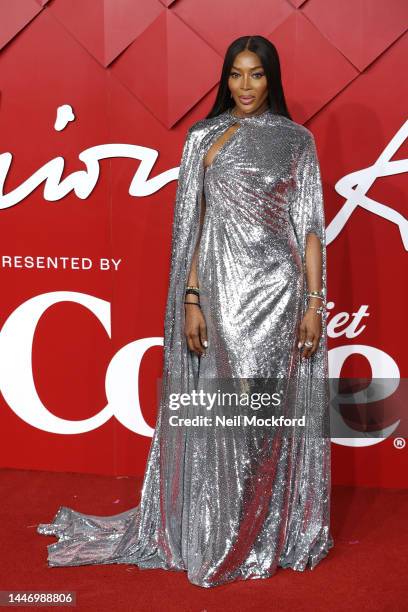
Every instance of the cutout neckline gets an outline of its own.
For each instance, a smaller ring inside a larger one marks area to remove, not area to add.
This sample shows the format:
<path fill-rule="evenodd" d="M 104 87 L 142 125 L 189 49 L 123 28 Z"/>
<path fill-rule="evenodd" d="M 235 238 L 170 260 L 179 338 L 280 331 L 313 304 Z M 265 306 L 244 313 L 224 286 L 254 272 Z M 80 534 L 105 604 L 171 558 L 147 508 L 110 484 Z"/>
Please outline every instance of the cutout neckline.
<path fill-rule="evenodd" d="M 215 153 L 212 160 L 210 164 L 206 165 L 204 163 L 204 172 L 208 172 L 206 171 L 213 166 L 217 160 L 220 154 L 234 138 L 236 134 L 240 131 L 241 127 L 238 123 L 238 126 L 227 140 L 225 140 Z M 213 145 L 210 145 L 210 149 L 217 141 L 216 139 L 216 141 L 211 144 Z M 204 156 L 204 160 L 209 150 L 209 148 Z"/>
<path fill-rule="evenodd" d="M 225 112 L 228 117 L 233 120 L 234 124 L 238 124 L 237 129 L 233 133 L 221 146 L 216 152 L 213 158 L 211 163 L 207 165 L 204 164 L 204 173 L 215 164 L 219 155 L 235 137 L 236 133 L 240 131 L 241 125 L 242 124 L 250 123 L 252 121 L 256 121 L 262 119 L 271 114 L 270 106 L 263 111 L 264 112 L 253 115 L 244 117 L 239 117 L 233 114 L 231 106 Z"/>

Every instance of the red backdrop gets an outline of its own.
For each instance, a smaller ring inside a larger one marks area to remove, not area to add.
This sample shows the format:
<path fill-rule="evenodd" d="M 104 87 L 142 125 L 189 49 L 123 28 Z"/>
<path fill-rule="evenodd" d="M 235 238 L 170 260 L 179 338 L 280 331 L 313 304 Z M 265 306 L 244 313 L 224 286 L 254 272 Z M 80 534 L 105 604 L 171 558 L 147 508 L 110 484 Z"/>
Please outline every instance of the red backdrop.
<path fill-rule="evenodd" d="M 10 0 L 0 3 L 0 175 L 3 187 L 0 197 L 1 244 L 0 379 L 1 466 L 111 474 L 142 474 L 155 420 L 157 379 L 161 376 L 163 324 L 170 259 L 171 227 L 178 165 L 187 128 L 206 115 L 214 99 L 225 49 L 235 37 L 254 32 L 268 37 L 279 50 L 288 105 L 295 120 L 306 125 L 315 134 L 324 185 L 328 251 L 329 344 L 331 376 L 406 377 L 406 277 L 404 273 L 408 236 L 403 193 L 408 125 L 400 102 L 407 99 L 408 5 L 404 0 L 307 0 L 254 0 L 251 5 L 233 0 L 137 0 Z M 406 449 L 395 448 L 393 435 L 370 445 L 354 446 L 352 441 L 333 441 L 333 483 L 388 487 L 407 487 Z M 392 424 L 386 414 L 380 426 Z"/>

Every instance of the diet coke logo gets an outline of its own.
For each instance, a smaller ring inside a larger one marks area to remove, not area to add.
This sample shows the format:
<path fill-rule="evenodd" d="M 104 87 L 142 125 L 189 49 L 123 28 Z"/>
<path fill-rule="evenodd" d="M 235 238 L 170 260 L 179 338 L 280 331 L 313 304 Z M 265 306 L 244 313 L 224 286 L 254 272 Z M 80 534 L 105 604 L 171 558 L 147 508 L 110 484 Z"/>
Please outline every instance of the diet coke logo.
<path fill-rule="evenodd" d="M 99 428 L 113 416 L 125 427 L 136 434 L 151 437 L 154 431 L 146 422 L 143 416 L 138 395 L 138 385 L 133 383 L 139 375 L 140 365 L 145 352 L 153 346 L 163 346 L 163 337 L 155 337 L 138 339 L 124 346 L 114 355 L 107 369 L 105 383 L 107 403 L 95 416 L 79 421 L 71 421 L 52 414 L 42 402 L 35 387 L 32 363 L 32 352 L 33 338 L 39 320 L 51 306 L 67 301 L 76 303 L 87 309 L 91 316 L 95 316 L 102 325 L 107 335 L 111 338 L 111 307 L 108 301 L 84 293 L 69 291 L 58 291 L 38 295 L 24 302 L 11 313 L 0 332 L 0 390 L 6 402 L 16 415 L 26 423 L 38 429 L 52 433 L 66 435 L 83 433 Z M 352 354 L 364 355 L 371 367 L 373 378 L 378 377 L 389 379 L 388 386 L 382 389 L 380 398 L 377 391 L 370 394 L 366 389 L 364 396 L 355 394 L 349 399 L 335 389 L 331 390 L 331 413 L 330 418 L 335 430 L 341 432 L 342 437 L 331 439 L 334 443 L 350 446 L 367 446 L 379 443 L 398 427 L 399 421 L 380 431 L 372 432 L 373 437 L 358 438 L 355 431 L 343 423 L 337 406 L 348 402 L 365 402 L 368 396 L 372 402 L 383 399 L 394 392 L 399 382 L 399 369 L 394 360 L 382 350 L 361 344 L 354 344 L 335 348 L 329 351 L 329 368 L 331 380 L 340 378 L 343 365 Z M 332 326 L 329 332 L 334 334 L 335 322 L 333 318 Z M 355 321 L 350 324 L 356 332 Z M 341 330 L 346 336 L 348 327 Z"/>

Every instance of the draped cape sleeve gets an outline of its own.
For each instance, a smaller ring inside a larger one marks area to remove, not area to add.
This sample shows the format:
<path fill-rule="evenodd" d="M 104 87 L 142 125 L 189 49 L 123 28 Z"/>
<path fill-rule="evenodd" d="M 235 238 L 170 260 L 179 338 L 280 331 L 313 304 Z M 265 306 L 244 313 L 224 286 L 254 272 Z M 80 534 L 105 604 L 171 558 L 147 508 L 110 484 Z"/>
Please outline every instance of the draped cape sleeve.
<path fill-rule="evenodd" d="M 206 131 L 198 129 L 203 122 L 199 122 L 188 129 L 184 145 L 180 164 L 173 219 L 170 271 L 169 284 L 164 325 L 164 376 L 171 368 L 172 376 L 179 376 L 179 381 L 182 386 L 191 369 L 196 370 L 198 366 L 198 356 L 187 350 L 187 344 L 183 332 L 185 319 L 184 314 L 184 295 L 200 224 L 200 211 L 204 169 L 203 160 L 203 137 Z"/>
<path fill-rule="evenodd" d="M 303 128 L 305 136 L 303 145 L 295 160 L 295 186 L 290 206 L 290 214 L 305 272 L 307 240 L 308 233 L 313 233 L 320 239 L 322 262 L 322 288 L 325 300 L 327 296 L 327 265 L 325 219 L 323 194 L 321 174 L 314 136 L 307 128 Z M 305 282 L 303 306 L 306 310 L 308 300 L 307 295 L 307 287 Z M 323 316 L 323 323 L 325 328 L 325 320 Z"/>
<path fill-rule="evenodd" d="M 205 151 L 235 119 L 225 112 L 217 117 L 197 122 L 187 132 L 180 164 L 173 219 L 169 284 L 164 323 L 164 361 L 157 420 L 148 456 L 139 505 L 114 516 L 93 516 L 61 505 L 52 522 L 38 525 L 38 533 L 57 536 L 58 542 L 48 545 L 48 564 L 61 566 L 103 563 L 135 563 L 141 568 L 187 569 L 191 581 L 202 586 L 213 586 L 237 577 L 266 577 L 278 565 L 303 570 L 309 562 L 313 568 L 333 544 L 329 532 L 330 440 L 327 435 L 321 435 L 322 423 L 328 422 L 327 351 L 325 329 L 316 354 L 294 369 L 293 401 L 288 402 L 291 415 L 302 412 L 310 424 L 301 435 L 282 440 L 282 434 L 267 437 L 265 445 L 247 439 L 245 431 L 238 428 L 226 438 L 221 430 L 211 429 L 215 442 L 206 448 L 189 427 L 173 427 L 170 422 L 172 394 L 195 390 L 200 358 L 188 348 L 184 333 L 184 293 L 200 229 L 201 198 L 203 189 Z M 305 127 L 290 124 L 286 118 L 265 115 L 255 120 L 254 128 L 267 129 L 269 125 L 284 127 L 282 148 L 270 149 L 277 161 L 277 178 L 285 181 L 293 166 L 293 188 L 285 202 L 285 221 L 290 217 L 304 263 L 307 233 L 314 231 L 321 240 L 323 259 L 323 286 L 326 290 L 326 260 L 323 203 L 320 173 L 313 137 Z M 252 494 L 235 516 L 234 490 L 238 504 L 247 484 Z M 250 479 L 237 477 L 243 456 L 248 457 Z M 230 523 L 238 533 L 232 545 L 227 535 Z M 259 549 L 259 558 L 250 554 L 244 565 L 242 554 Z M 213 528 L 206 532 L 214 517 L 220 516 Z M 232 556 L 222 552 L 229 543 Z M 293 234 L 286 224 L 294 248 Z M 279 163 L 284 152 L 285 167 Z M 296 293 L 296 306 L 302 296 Z M 244 134 L 257 134 L 249 129 Z M 295 140 L 296 152 L 291 148 Z"/>

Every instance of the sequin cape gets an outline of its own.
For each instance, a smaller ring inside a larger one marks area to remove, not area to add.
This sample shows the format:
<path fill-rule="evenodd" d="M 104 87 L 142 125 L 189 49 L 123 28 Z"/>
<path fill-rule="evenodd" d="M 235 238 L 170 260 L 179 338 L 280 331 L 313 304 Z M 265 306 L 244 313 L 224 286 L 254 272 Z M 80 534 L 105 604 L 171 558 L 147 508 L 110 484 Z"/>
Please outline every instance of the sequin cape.
<path fill-rule="evenodd" d="M 299 405 L 313 422 L 308 434 L 291 444 L 280 436 L 272 440 L 263 467 L 266 477 L 259 492 L 252 488 L 252 494 L 241 500 L 243 485 L 236 466 L 227 464 L 225 472 L 220 469 L 221 459 L 237 449 L 244 455 L 248 452 L 242 439 L 234 438 L 235 448 L 230 439 L 224 444 L 210 437 L 207 448 L 187 427 L 170 427 L 169 422 L 169 399 L 173 393 L 189 392 L 195 388 L 200 370 L 200 359 L 188 349 L 184 335 L 184 293 L 200 226 L 200 206 L 205 177 L 204 156 L 211 146 L 229 126 L 239 121 L 241 128 L 249 127 L 278 163 L 285 161 L 286 175 L 284 199 L 296 239 L 301 266 L 305 267 L 307 233 L 313 231 L 321 240 L 323 267 L 322 281 L 323 293 L 327 296 L 326 250 L 323 199 L 320 172 L 313 135 L 307 128 L 267 110 L 262 115 L 236 119 L 228 110 L 214 118 L 197 121 L 188 131 L 182 154 L 177 187 L 172 234 L 170 278 L 164 325 L 164 358 L 160 406 L 145 473 L 140 505 L 117 515 L 104 517 L 85 514 L 61 505 L 52 523 L 38 525 L 38 533 L 57 536 L 59 541 L 48 546 L 48 565 L 55 566 L 112 563 L 132 563 L 142 568 L 159 568 L 186 571 L 188 579 L 198 586 L 211 587 L 235 580 L 269 577 L 280 566 L 302 571 L 307 567 L 315 567 L 333 545 L 329 527 L 330 493 L 330 439 L 316 435 L 323 422 L 327 428 L 328 408 L 326 323 L 323 318 L 323 333 L 318 349 L 312 358 L 300 364 L 296 384 Z M 225 155 L 234 155 L 234 147 L 227 142 L 214 159 L 218 164 Z M 307 305 L 306 286 L 300 299 L 302 315 Z M 228 488 L 234 491 L 234 500 L 226 503 Z M 260 524 L 256 519 L 261 510 L 265 514 Z"/>

